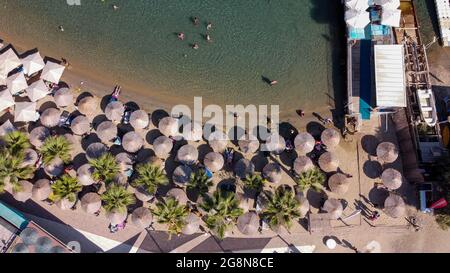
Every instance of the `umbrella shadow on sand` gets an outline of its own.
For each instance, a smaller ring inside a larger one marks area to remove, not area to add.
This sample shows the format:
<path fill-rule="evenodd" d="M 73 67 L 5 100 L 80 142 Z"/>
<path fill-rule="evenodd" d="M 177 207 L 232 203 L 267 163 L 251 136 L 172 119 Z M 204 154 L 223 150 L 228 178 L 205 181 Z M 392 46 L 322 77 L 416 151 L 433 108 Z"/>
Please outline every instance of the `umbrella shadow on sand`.
<path fill-rule="evenodd" d="M 99 115 L 95 117 L 94 118 L 92 122 L 92 125 L 95 130 L 97 130 L 98 125 L 105 121 L 108 121 L 107 117 L 105 116 L 107 115 L 102 114 L 100 115 Z"/>
<path fill-rule="evenodd" d="M 158 127 L 160 120 L 166 117 L 168 117 L 170 116 L 168 112 L 164 110 L 160 109 L 156 110 L 151 114 L 151 120 L 152 122 L 155 127 Z"/>
<path fill-rule="evenodd" d="M 148 131 L 145 137 L 147 143 L 150 143 L 148 144 L 153 145 L 154 142 L 158 137 L 163 136 L 158 129 L 153 129 L 149 131 Z"/>
<path fill-rule="evenodd" d="M 79 105 L 77 104 L 83 99 L 88 97 L 92 97 L 94 96 L 90 93 L 85 91 L 86 92 L 82 92 L 76 99 L 75 105 Z"/>
<path fill-rule="evenodd" d="M 382 168 L 381 164 L 377 161 L 366 161 L 363 166 L 363 171 L 365 175 L 369 178 L 374 179 L 380 178 L 382 170 Z"/>
<path fill-rule="evenodd" d="M 325 128 L 322 124 L 312 121 L 314 122 L 309 122 L 306 127 L 307 132 L 313 136 L 316 140 L 320 140 L 322 132 L 326 129 Z"/>
<path fill-rule="evenodd" d="M 376 137 L 372 135 L 366 135 L 362 137 L 361 142 L 362 147 L 365 152 L 372 156 L 376 156 L 376 151 L 377 147 L 380 142 L 377 137 Z"/>
<path fill-rule="evenodd" d="M 40 106 L 39 111 L 41 113 L 48 109 L 53 108 L 59 109 L 58 108 L 55 102 L 51 101 L 48 101 L 44 103 Z"/>

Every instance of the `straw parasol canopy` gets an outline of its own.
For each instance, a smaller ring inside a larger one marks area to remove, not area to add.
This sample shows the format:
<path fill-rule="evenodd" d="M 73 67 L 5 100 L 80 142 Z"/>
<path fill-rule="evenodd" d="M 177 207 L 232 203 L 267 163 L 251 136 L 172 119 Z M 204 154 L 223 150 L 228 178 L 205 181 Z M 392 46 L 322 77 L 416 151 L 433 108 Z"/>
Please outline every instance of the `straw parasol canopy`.
<path fill-rule="evenodd" d="M 74 207 L 76 202 L 76 200 L 71 201 L 67 198 L 63 198 L 56 202 L 56 206 L 62 210 L 68 210 Z"/>
<path fill-rule="evenodd" d="M 248 136 L 249 135 L 245 135 L 241 137 L 242 138 L 238 141 L 239 149 L 245 154 L 253 154 L 257 152 L 260 146 L 260 144 L 257 138 Z"/>
<path fill-rule="evenodd" d="M 139 130 L 145 129 L 149 124 L 149 122 L 150 122 L 148 113 L 143 110 L 138 110 L 131 113 L 129 122 L 134 129 Z"/>
<path fill-rule="evenodd" d="M 125 134 L 122 139 L 122 146 L 124 150 L 130 153 L 135 153 L 139 151 L 143 146 L 144 145 L 144 141 L 142 137 L 137 133 L 133 131 L 132 131 Z"/>
<path fill-rule="evenodd" d="M 139 207 L 134 210 L 131 216 L 131 220 L 134 225 L 138 227 L 143 229 L 147 228 L 151 225 L 153 221 L 153 217 L 149 209 L 144 207 Z"/>
<path fill-rule="evenodd" d="M 239 192 L 237 192 L 236 195 L 236 199 L 238 200 L 239 204 L 239 208 L 243 209 L 244 212 L 248 212 L 249 210 L 253 208 L 253 198 L 243 193 Z"/>
<path fill-rule="evenodd" d="M 168 157 L 173 148 L 173 141 L 169 138 L 165 136 L 161 136 L 157 138 L 156 138 L 153 143 L 153 149 L 155 153 L 156 156 L 160 158 L 164 158 L 164 159 Z"/>
<path fill-rule="evenodd" d="M 25 202 L 32 197 L 32 194 L 33 184 L 27 181 L 21 180 L 23 181 L 19 181 L 19 184 L 21 188 L 21 190 L 13 193 L 13 198 L 20 202 Z"/>
<path fill-rule="evenodd" d="M 128 216 L 126 210 L 125 212 L 121 212 L 116 210 L 112 210 L 114 211 L 108 212 L 107 211 L 106 216 L 112 225 L 116 225 L 121 224 L 126 220 L 127 216 Z"/>
<path fill-rule="evenodd" d="M 61 246 L 57 246 L 59 245 L 52 247 L 49 252 L 50 253 L 68 253 L 68 250 Z"/>
<path fill-rule="evenodd" d="M 384 170 L 381 176 L 381 179 L 384 185 L 390 190 L 395 190 L 401 187 L 402 183 L 402 174 L 398 171 L 392 168 L 387 168 L 389 169 Z"/>
<path fill-rule="evenodd" d="M 191 165 L 195 164 L 198 158 L 199 154 L 197 148 L 191 145 L 184 145 L 178 150 L 177 155 L 177 160 L 182 163 L 187 165 Z"/>
<path fill-rule="evenodd" d="M 396 146 L 392 143 L 388 142 L 384 142 L 379 144 L 376 150 L 376 152 L 378 159 L 386 163 L 392 163 L 397 160 L 398 156 L 398 150 Z"/>
<path fill-rule="evenodd" d="M 39 80 L 28 86 L 28 88 L 26 90 L 27 95 L 30 100 L 30 101 L 35 102 L 47 96 L 50 92 L 43 80 Z"/>
<path fill-rule="evenodd" d="M 57 177 L 63 173 L 64 169 L 64 163 L 59 157 L 55 157 L 48 165 L 47 164 L 44 168 L 45 173 L 51 177 Z"/>
<path fill-rule="evenodd" d="M 46 127 L 49 128 L 57 127 L 60 121 L 61 114 L 60 110 L 59 110 L 55 108 L 49 108 L 45 110 L 44 110 L 40 117 L 41 124 Z"/>
<path fill-rule="evenodd" d="M 50 136 L 50 133 L 48 129 L 42 126 L 34 128 L 30 133 L 29 138 L 31 144 L 37 148 L 40 148 L 43 144 L 44 143 L 46 138 Z"/>
<path fill-rule="evenodd" d="M 227 148 L 228 144 L 228 136 L 224 133 L 221 131 L 215 131 L 209 135 L 208 140 L 209 146 L 214 150 L 212 151 L 220 153 L 223 152 Z"/>
<path fill-rule="evenodd" d="M 281 167 L 279 164 L 275 163 L 268 163 L 263 169 L 263 175 L 269 182 L 274 183 L 278 183 L 280 182 L 282 178 L 282 174 Z"/>
<path fill-rule="evenodd" d="M 147 202 L 151 200 L 154 196 L 154 195 L 149 194 L 146 190 L 140 187 L 137 187 L 135 191 L 135 195 L 137 199 L 143 202 Z"/>
<path fill-rule="evenodd" d="M 39 234 L 37 229 L 33 227 L 26 227 L 19 235 L 20 238 L 25 245 L 29 246 L 34 245 L 39 237 Z"/>
<path fill-rule="evenodd" d="M 193 213 L 190 213 L 186 218 L 186 224 L 183 228 L 181 232 L 186 235 L 191 235 L 199 232 L 200 230 L 200 226 L 201 220 L 198 216 Z"/>
<path fill-rule="evenodd" d="M 97 142 L 98 143 L 93 143 L 88 146 L 86 150 L 86 155 L 87 159 L 91 159 L 90 160 L 99 158 L 100 157 L 104 154 L 108 152 L 108 148 L 104 144 Z"/>
<path fill-rule="evenodd" d="M 78 168 L 77 173 L 77 178 L 80 183 L 84 186 L 88 186 L 93 184 L 96 183 L 92 176 L 94 172 L 94 171 L 93 167 L 89 164 L 85 164 Z"/>
<path fill-rule="evenodd" d="M 30 76 L 37 72 L 41 71 L 44 68 L 45 64 L 43 59 L 39 52 L 35 52 L 35 53 L 29 55 L 22 59 L 21 60 L 23 66 L 23 70 L 26 75 Z"/>
<path fill-rule="evenodd" d="M 98 212 L 101 208 L 102 202 L 100 195 L 94 192 L 89 192 L 82 197 L 80 201 L 81 201 L 81 207 L 86 213 L 90 214 L 94 214 Z"/>
<path fill-rule="evenodd" d="M 298 192 L 295 196 L 296 200 L 300 203 L 299 204 L 300 217 L 302 218 L 306 217 L 306 216 L 310 209 L 310 204 L 308 200 L 304 195 L 302 192 Z"/>
<path fill-rule="evenodd" d="M 350 182 L 347 177 L 343 174 L 339 173 L 336 173 L 331 176 L 328 181 L 328 185 L 331 191 L 336 194 L 341 195 L 345 194 L 349 189 Z"/>
<path fill-rule="evenodd" d="M 85 116 L 80 115 L 73 119 L 71 123 L 71 128 L 72 132 L 76 135 L 80 135 L 81 136 L 86 134 L 90 132 L 91 128 L 91 125 L 89 119 Z"/>
<path fill-rule="evenodd" d="M 0 111 L 2 111 L 14 105 L 15 105 L 15 101 L 13 97 L 9 91 L 7 90 L 2 90 L 4 91 L 0 91 Z"/>
<path fill-rule="evenodd" d="M 29 248 L 24 244 L 22 243 L 18 243 L 14 245 L 11 251 L 11 253 L 30 253 L 30 252 Z"/>
<path fill-rule="evenodd" d="M 125 173 L 129 170 L 133 168 L 133 164 L 134 164 L 133 160 L 129 154 L 124 152 L 122 153 L 120 153 L 115 156 L 115 160 L 119 166 L 120 170 L 120 171 L 123 175 Z"/>
<path fill-rule="evenodd" d="M 0 136 L 4 136 L 9 133 L 17 130 L 14 126 L 9 119 L 4 122 L 4 123 L 0 125 Z"/>
<path fill-rule="evenodd" d="M 118 131 L 117 127 L 113 122 L 109 121 L 104 121 L 97 126 L 96 132 L 98 136 L 102 142 L 106 143 L 114 139 L 117 135 Z"/>
<path fill-rule="evenodd" d="M 339 165 L 339 160 L 336 154 L 334 153 L 328 152 L 324 152 L 320 157 L 318 162 L 321 169 L 326 172 L 332 172 L 336 171 Z"/>
<path fill-rule="evenodd" d="M 294 171 L 299 175 L 309 170 L 314 168 L 314 165 L 312 161 L 309 157 L 303 155 L 301 156 L 300 156 L 294 161 L 293 166 Z"/>
<path fill-rule="evenodd" d="M 331 220 L 332 219 L 338 219 L 342 216 L 343 210 L 343 206 L 341 201 L 337 199 L 331 198 L 326 200 L 323 206 L 323 210 L 327 212 L 329 215 Z"/>
<path fill-rule="evenodd" d="M 35 252 L 38 253 L 49 253 L 51 249 L 53 246 L 53 242 L 50 238 L 46 236 L 43 236 L 37 239 L 35 246 Z"/>
<path fill-rule="evenodd" d="M 260 219 L 257 213 L 253 211 L 244 214 L 238 217 L 237 222 L 237 227 L 242 234 L 247 235 L 256 235 L 258 232 L 260 225 Z"/>
<path fill-rule="evenodd" d="M 36 110 L 36 106 L 37 106 L 36 102 L 16 102 L 14 112 L 14 121 L 17 122 L 34 122 L 38 120 L 39 118 L 39 114 Z"/>
<path fill-rule="evenodd" d="M 41 74 L 40 78 L 46 81 L 58 84 L 61 77 L 65 69 L 65 66 L 63 66 L 54 62 L 48 61 L 47 61 L 45 65 Z"/>
<path fill-rule="evenodd" d="M 315 140 L 313 136 L 310 134 L 306 132 L 300 132 L 295 138 L 294 142 L 295 148 L 298 153 L 299 154 L 304 155 L 311 152 L 314 148 L 315 144 Z"/>
<path fill-rule="evenodd" d="M 73 93 L 67 88 L 61 88 L 55 92 L 54 98 L 55 102 L 58 107 L 66 107 L 73 104 L 74 99 L 73 97 Z"/>
<path fill-rule="evenodd" d="M 115 101 L 110 103 L 106 106 L 105 113 L 106 117 L 110 120 L 114 122 L 121 122 L 125 111 L 125 107 L 124 106 L 121 102 L 117 101 Z"/>
<path fill-rule="evenodd" d="M 207 154 L 204 159 L 204 165 L 212 172 L 217 172 L 221 170 L 223 168 L 224 164 L 224 157 L 219 153 L 213 152 L 211 152 Z"/>
<path fill-rule="evenodd" d="M 201 124 L 197 122 L 192 122 L 183 127 L 183 135 L 184 139 L 190 141 L 194 141 L 194 142 L 202 140 L 203 136 L 203 129 Z"/>
<path fill-rule="evenodd" d="M 171 197 L 178 201 L 180 205 L 186 205 L 188 201 L 188 198 L 186 192 L 182 189 L 178 188 L 174 188 L 170 190 L 169 190 L 166 195 L 167 197 Z"/>
<path fill-rule="evenodd" d="M 244 179 L 246 176 L 251 174 L 255 172 L 255 167 L 253 163 L 250 160 L 243 158 L 236 162 L 236 163 L 234 167 L 234 171 L 236 175 L 242 179 Z"/>
<path fill-rule="evenodd" d="M 99 106 L 98 100 L 94 97 L 90 96 L 89 96 L 82 98 L 78 103 L 78 111 L 84 115 L 89 116 L 93 116 Z"/>
<path fill-rule="evenodd" d="M 179 126 L 178 121 L 177 119 L 170 117 L 165 117 L 161 119 L 158 125 L 158 128 L 161 133 L 167 137 L 174 136 L 178 135 Z"/>
<path fill-rule="evenodd" d="M 193 171 L 192 170 L 189 166 L 183 165 L 179 165 L 174 171 L 172 177 L 174 183 L 179 186 L 184 187 L 190 181 L 191 175 Z"/>
<path fill-rule="evenodd" d="M 277 133 L 273 133 L 267 137 L 265 145 L 267 150 L 277 155 L 281 154 L 286 148 L 286 143 L 284 138 L 278 134 Z"/>
<path fill-rule="evenodd" d="M 339 145 L 341 137 L 340 136 L 339 132 L 333 129 L 329 128 L 323 131 L 321 135 L 321 139 L 324 145 L 326 145 L 328 149 L 333 149 L 337 147 Z"/>
<path fill-rule="evenodd" d="M 48 198 L 52 192 L 50 181 L 47 179 L 40 179 L 34 183 L 32 190 L 32 197 L 37 200 L 42 201 L 48 199 Z"/>
<path fill-rule="evenodd" d="M 384 206 L 384 212 L 388 215 L 393 218 L 397 218 L 401 217 L 405 214 L 406 210 L 406 206 L 404 201 L 402 197 L 398 195 L 394 194 L 391 193 L 387 198 L 385 201 Z"/>
<path fill-rule="evenodd" d="M 34 166 L 38 160 L 39 158 L 39 157 L 36 151 L 30 148 L 24 150 L 24 159 L 21 164 L 22 167 L 30 166 Z"/>

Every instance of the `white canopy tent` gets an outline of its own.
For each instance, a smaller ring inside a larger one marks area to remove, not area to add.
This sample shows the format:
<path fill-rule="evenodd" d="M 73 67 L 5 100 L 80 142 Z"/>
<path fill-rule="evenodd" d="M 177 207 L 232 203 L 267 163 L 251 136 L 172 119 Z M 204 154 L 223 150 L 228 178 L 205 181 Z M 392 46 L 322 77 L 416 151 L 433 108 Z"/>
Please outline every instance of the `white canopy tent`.
<path fill-rule="evenodd" d="M 35 102 L 45 97 L 50 93 L 48 88 L 44 82 L 43 80 L 38 80 L 30 85 L 26 90 L 27 95 L 32 102 Z"/>
<path fill-rule="evenodd" d="M 394 10 L 392 9 L 396 9 L 400 7 L 400 0 L 373 0 L 374 4 L 377 5 L 382 6 L 384 8 Z"/>
<path fill-rule="evenodd" d="M 39 52 L 36 52 L 22 59 L 23 69 L 25 74 L 29 76 L 34 74 L 35 73 L 40 71 L 44 68 L 45 64 L 44 61 Z"/>
<path fill-rule="evenodd" d="M 406 107 L 406 95 L 404 59 L 404 50 L 403 45 L 374 45 L 375 72 L 376 92 L 377 107 Z"/>
<path fill-rule="evenodd" d="M 23 72 L 19 72 L 17 73 L 16 73 L 7 78 L 6 82 L 7 84 L 7 86 L 12 95 L 15 95 L 20 92 L 28 88 L 28 85 L 25 77 Z"/>
<path fill-rule="evenodd" d="M 383 25 L 394 27 L 400 27 L 401 15 L 401 10 L 395 9 L 387 9 L 383 8 L 381 23 Z"/>
<path fill-rule="evenodd" d="M 49 61 L 45 64 L 41 75 L 41 79 L 57 84 L 58 84 L 63 73 L 65 69 L 65 67 L 59 64 Z"/>
<path fill-rule="evenodd" d="M 364 11 L 368 9 L 369 7 L 369 1 L 367 0 L 345 0 L 345 4 L 348 9 L 358 10 L 360 11 Z"/>
<path fill-rule="evenodd" d="M 348 26 L 356 28 L 363 28 L 367 26 L 370 22 L 370 15 L 368 12 L 364 11 L 352 10 L 347 10 L 345 14 L 345 20 Z"/>
<path fill-rule="evenodd" d="M 36 121 L 39 119 L 39 115 L 36 110 L 36 103 L 34 102 L 17 102 L 15 106 L 14 121 L 17 122 L 27 122 Z"/>
<path fill-rule="evenodd" d="M 9 91 L 7 90 L 2 90 L 4 91 L 0 91 L 0 111 L 2 111 L 16 104 L 13 97 Z"/>
<path fill-rule="evenodd" d="M 0 83 L 5 83 L 5 79 L 7 78 L 8 73 L 20 66 L 22 64 L 20 60 L 12 48 L 10 48 L 2 54 L 0 56 Z"/>

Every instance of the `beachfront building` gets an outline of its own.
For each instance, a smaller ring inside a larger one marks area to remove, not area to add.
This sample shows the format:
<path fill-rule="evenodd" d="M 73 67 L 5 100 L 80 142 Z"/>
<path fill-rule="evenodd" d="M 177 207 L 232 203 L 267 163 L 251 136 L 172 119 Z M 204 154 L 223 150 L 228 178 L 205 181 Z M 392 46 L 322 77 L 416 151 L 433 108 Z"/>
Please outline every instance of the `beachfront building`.
<path fill-rule="evenodd" d="M 446 47 L 450 46 L 450 4 L 448 0 L 435 0 L 435 2 L 437 14 L 440 30 L 441 39 L 442 43 L 443 46 Z"/>

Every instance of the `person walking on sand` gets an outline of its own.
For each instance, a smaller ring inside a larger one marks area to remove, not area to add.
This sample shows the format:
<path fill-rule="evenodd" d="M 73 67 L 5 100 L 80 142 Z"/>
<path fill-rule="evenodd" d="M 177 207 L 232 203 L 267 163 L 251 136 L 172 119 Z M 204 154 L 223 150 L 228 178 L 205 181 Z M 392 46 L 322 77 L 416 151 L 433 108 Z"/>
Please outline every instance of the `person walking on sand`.
<path fill-rule="evenodd" d="M 61 32 L 64 32 L 64 29 L 62 25 L 61 25 L 58 27 Z"/>
<path fill-rule="evenodd" d="M 303 110 L 299 109 L 300 110 L 296 110 L 296 112 L 300 117 L 304 117 L 305 116 L 305 112 Z"/>

